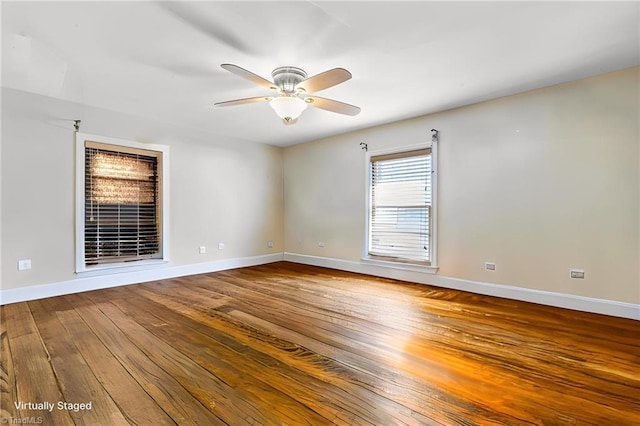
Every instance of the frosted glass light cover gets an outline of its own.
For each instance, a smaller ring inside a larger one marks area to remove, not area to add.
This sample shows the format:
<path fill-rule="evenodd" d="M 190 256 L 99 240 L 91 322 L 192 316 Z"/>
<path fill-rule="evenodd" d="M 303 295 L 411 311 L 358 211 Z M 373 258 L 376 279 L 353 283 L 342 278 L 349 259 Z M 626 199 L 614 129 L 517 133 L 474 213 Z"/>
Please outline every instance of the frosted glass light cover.
<path fill-rule="evenodd" d="M 285 120 L 296 120 L 307 107 L 307 103 L 295 96 L 280 96 L 282 97 L 277 97 L 270 101 L 270 105 L 279 117 Z"/>

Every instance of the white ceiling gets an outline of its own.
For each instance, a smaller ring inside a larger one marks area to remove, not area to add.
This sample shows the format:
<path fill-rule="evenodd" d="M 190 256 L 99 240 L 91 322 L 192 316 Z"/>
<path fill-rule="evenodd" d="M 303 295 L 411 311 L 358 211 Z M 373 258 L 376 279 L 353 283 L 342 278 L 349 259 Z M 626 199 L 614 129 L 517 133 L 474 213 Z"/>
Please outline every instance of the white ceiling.
<path fill-rule="evenodd" d="M 411 117 L 633 66 L 640 64 L 640 2 L 336 2 L 314 1 L 278 2 L 2 2 L 2 86 L 182 125 L 219 137 L 285 146 Z M 266 102 L 223 108 L 213 108 L 214 102 L 269 94 L 267 90 L 220 68 L 220 63 L 233 63 L 271 80 L 271 69 L 285 65 L 301 66 L 310 76 L 335 67 L 344 67 L 353 74 L 353 79 L 318 94 L 362 107 L 360 115 L 351 117 L 309 107 L 294 126 L 284 126 Z"/>

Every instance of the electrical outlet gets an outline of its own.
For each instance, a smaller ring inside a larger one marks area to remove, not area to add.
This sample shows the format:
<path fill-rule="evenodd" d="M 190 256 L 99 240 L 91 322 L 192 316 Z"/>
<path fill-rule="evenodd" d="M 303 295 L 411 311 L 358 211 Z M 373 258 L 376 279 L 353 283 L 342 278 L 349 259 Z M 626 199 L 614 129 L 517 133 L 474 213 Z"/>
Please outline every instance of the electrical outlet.
<path fill-rule="evenodd" d="M 206 252 L 206 246 L 200 246 L 199 249 L 199 254 L 205 254 Z"/>
<path fill-rule="evenodd" d="M 570 278 L 573 279 L 584 279 L 585 277 L 585 272 L 584 270 L 576 269 L 571 269 L 570 272 Z"/>
<path fill-rule="evenodd" d="M 492 262 L 485 262 L 485 270 L 488 271 L 495 271 L 496 269 L 496 264 Z"/>
<path fill-rule="evenodd" d="M 218 249 L 220 250 L 224 250 L 225 248 L 225 243 L 221 242 L 218 245 Z"/>
<path fill-rule="evenodd" d="M 20 271 L 27 270 L 31 269 L 31 259 L 24 259 L 18 261 L 18 270 Z"/>
<path fill-rule="evenodd" d="M 274 244 L 273 245 L 273 241 L 268 241 L 267 244 L 268 248 L 273 248 Z"/>
<path fill-rule="evenodd" d="M 320 247 L 325 247 L 325 243 L 323 242 L 319 242 L 318 245 Z"/>

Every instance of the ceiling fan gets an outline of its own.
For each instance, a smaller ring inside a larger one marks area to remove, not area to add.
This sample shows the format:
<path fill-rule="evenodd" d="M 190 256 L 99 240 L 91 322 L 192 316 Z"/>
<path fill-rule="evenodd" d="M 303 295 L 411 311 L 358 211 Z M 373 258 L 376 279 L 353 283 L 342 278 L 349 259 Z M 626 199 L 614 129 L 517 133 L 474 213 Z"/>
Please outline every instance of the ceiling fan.
<path fill-rule="evenodd" d="M 239 99 L 215 103 L 214 105 L 220 107 L 267 101 L 284 123 L 288 125 L 296 123 L 299 116 L 309 105 L 318 108 L 341 114 L 355 116 L 360 112 L 360 108 L 346 103 L 313 95 L 312 93 L 326 89 L 349 80 L 352 76 L 350 72 L 342 68 L 335 68 L 307 78 L 307 73 L 301 68 L 290 66 L 277 67 L 272 73 L 273 82 L 259 76 L 241 67 L 231 64 L 221 64 L 222 68 L 261 86 L 276 92 L 273 96 L 263 96 Z"/>

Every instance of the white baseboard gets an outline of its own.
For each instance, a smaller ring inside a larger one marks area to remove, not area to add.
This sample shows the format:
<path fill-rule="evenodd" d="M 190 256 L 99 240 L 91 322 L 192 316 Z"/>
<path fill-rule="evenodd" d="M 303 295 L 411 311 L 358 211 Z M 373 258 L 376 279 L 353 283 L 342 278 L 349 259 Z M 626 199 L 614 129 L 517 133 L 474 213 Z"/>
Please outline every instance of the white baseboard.
<path fill-rule="evenodd" d="M 78 278 L 61 282 L 44 284 L 12 289 L 6 289 L 0 290 L 0 305 L 82 292 L 87 291 L 133 284 L 158 280 L 212 272 L 275 262 L 283 260 L 283 252 L 273 254 L 239 258 L 225 259 L 202 263 L 178 266 L 163 266 L 158 268 L 104 275 L 98 275 Z"/>
<path fill-rule="evenodd" d="M 239 258 L 226 259 L 196 264 L 177 266 L 169 266 L 152 269 L 97 276 L 83 277 L 65 281 L 12 289 L 0 289 L 0 305 L 63 295 L 164 279 L 212 272 L 275 262 L 283 260 L 293 262 L 419 283 L 493 296 L 606 315 L 640 320 L 640 305 L 568 294 L 537 290 L 440 276 L 428 272 L 424 273 L 369 264 L 364 262 L 313 256 L 291 253 L 276 253 L 267 255 Z"/>
<path fill-rule="evenodd" d="M 640 320 L 640 305 L 603 299 L 591 298 L 582 296 L 530 289 L 520 287 L 473 281 L 436 275 L 428 272 L 423 273 L 368 264 L 363 262 L 313 256 L 284 252 L 284 260 L 296 263 L 318 266 L 406 281 L 432 285 L 440 287 L 465 291 L 485 295 L 541 304 L 551 306 L 638 320 Z"/>

